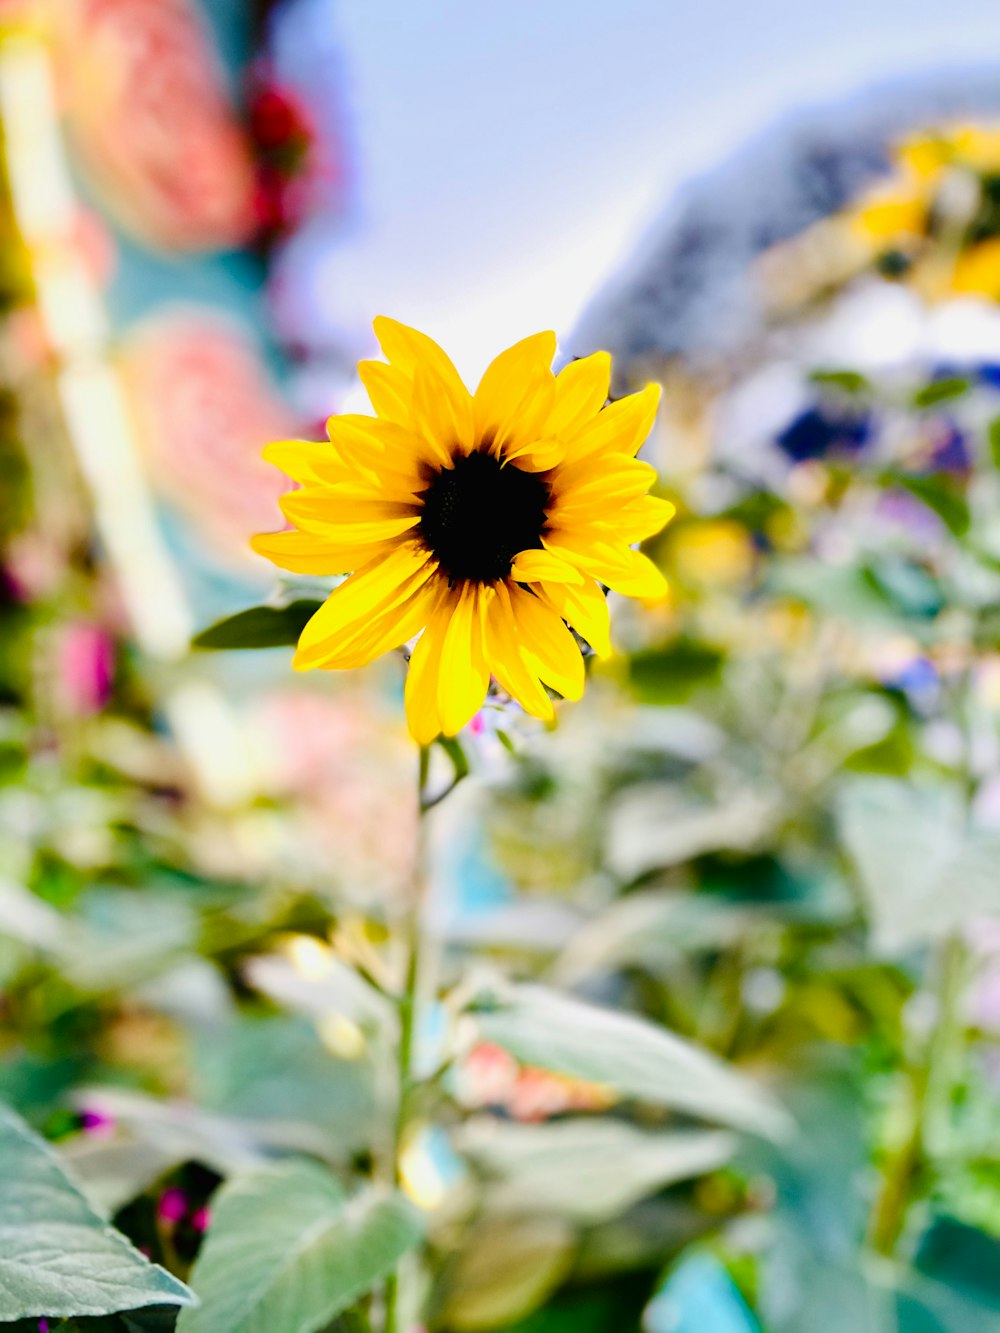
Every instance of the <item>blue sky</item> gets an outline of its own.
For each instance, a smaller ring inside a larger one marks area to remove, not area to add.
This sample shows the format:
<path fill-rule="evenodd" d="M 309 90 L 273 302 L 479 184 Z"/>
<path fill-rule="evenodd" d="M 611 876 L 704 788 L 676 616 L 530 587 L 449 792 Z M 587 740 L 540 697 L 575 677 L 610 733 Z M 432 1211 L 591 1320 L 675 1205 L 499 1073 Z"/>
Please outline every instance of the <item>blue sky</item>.
<path fill-rule="evenodd" d="M 310 31 L 309 49 L 318 68 L 339 49 L 340 100 L 350 109 L 359 181 L 359 206 L 338 246 L 331 248 L 313 275 L 317 316 L 353 336 L 381 311 L 417 324 L 444 341 L 462 369 L 475 376 L 493 351 L 539 327 L 552 327 L 565 336 L 592 294 L 623 259 L 683 180 L 712 165 L 785 110 L 844 95 L 877 79 L 942 65 L 1000 59 L 1000 6 L 992 0 L 841 0 L 836 4 L 789 0 L 494 0 L 296 0 L 298 36 Z"/>

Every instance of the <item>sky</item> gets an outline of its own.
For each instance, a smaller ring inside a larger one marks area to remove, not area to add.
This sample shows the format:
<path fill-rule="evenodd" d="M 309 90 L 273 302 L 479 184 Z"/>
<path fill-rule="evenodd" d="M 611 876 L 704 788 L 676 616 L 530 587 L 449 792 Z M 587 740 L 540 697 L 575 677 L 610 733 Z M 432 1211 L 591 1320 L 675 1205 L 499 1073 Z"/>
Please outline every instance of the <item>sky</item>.
<path fill-rule="evenodd" d="M 785 111 L 848 95 L 875 81 L 925 69 L 996 59 L 1000 72 L 1000 6 L 993 0 L 841 0 L 835 5 L 805 0 L 481 0 L 295 0 L 288 31 L 298 54 L 307 50 L 314 80 L 338 80 L 338 100 L 348 113 L 358 201 L 335 246 L 311 247 L 307 237 L 294 261 L 307 269 L 316 322 L 349 341 L 362 339 L 373 315 L 386 312 L 424 329 L 443 342 L 462 371 L 474 379 L 496 351 L 537 328 L 555 328 L 566 346 L 582 309 L 663 211 L 676 187 L 721 160 Z"/>

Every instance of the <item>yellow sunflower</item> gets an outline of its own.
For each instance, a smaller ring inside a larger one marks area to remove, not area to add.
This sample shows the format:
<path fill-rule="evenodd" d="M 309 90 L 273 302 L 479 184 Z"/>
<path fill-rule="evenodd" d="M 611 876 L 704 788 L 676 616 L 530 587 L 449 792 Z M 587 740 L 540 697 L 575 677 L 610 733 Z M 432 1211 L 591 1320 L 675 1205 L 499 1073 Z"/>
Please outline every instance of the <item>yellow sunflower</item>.
<path fill-rule="evenodd" d="M 388 362 L 364 361 L 358 369 L 377 416 L 337 415 L 328 421 L 329 443 L 287 441 L 269 444 L 263 455 L 302 487 L 282 497 L 282 511 L 295 529 L 254 538 L 254 549 L 289 571 L 326 575 L 350 572 L 302 631 L 293 663 L 296 670 L 356 668 L 420 635 L 409 662 L 405 705 L 411 734 L 420 745 L 459 731 L 482 705 L 492 678 L 529 713 L 546 721 L 554 715 L 548 687 L 567 699 L 579 699 L 584 687 L 584 659 L 569 626 L 601 656 L 609 652 L 609 616 L 602 585 L 628 595 L 650 599 L 666 592 L 662 574 L 632 545 L 658 532 L 674 511 L 668 501 L 646 495 L 657 473 L 634 456 L 650 431 L 660 395 L 655 384 L 608 405 L 610 357 L 601 351 L 552 372 L 556 336 L 549 331 L 526 338 L 495 358 L 471 395 L 444 351 L 427 336 L 387 318 L 378 318 L 374 328 Z"/>

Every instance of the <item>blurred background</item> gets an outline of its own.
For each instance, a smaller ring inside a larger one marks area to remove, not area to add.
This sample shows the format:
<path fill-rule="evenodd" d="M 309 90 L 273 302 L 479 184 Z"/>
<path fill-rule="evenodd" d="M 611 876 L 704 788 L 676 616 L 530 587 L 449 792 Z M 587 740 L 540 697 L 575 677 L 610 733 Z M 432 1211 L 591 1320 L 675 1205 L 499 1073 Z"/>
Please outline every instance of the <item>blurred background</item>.
<path fill-rule="evenodd" d="M 476 1041 L 450 1074 L 447 1117 L 414 1139 L 405 1184 L 432 1227 L 432 1329 L 606 1333 L 969 1333 L 1000 1328 L 1000 19 L 991 0 L 849 0 L 838 6 L 724 0 L 385 5 L 336 0 L 0 0 L 0 1098 L 55 1144 L 91 1197 L 147 1253 L 184 1279 L 203 1239 L 218 1181 L 248 1164 L 295 1149 L 363 1179 L 382 1106 L 384 1049 L 350 976 L 391 976 L 393 937 L 414 870 L 414 761 L 402 721 L 402 663 L 393 656 L 359 673 L 291 675 L 288 650 L 199 652 L 190 640 L 212 622 L 264 603 L 284 615 L 325 589 L 275 571 L 247 548 L 250 535 L 278 527 L 282 479 L 258 457 L 269 439 L 321 436 L 331 412 L 366 410 L 353 365 L 375 350 L 371 318 L 391 314 L 441 340 L 470 384 L 509 342 L 554 327 L 563 362 L 602 347 L 614 353 L 615 393 L 661 381 L 664 406 L 646 451 L 679 515 L 648 550 L 671 580 L 665 604 L 612 606 L 618 651 L 551 732 L 493 700 L 441 763 L 472 771 L 434 820 L 431 919 L 448 985 L 483 966 L 650 1019 L 766 1085 L 794 1116 L 798 1132 L 776 1143 L 664 1115 Z M 670 1151 L 638 1150 L 634 1129 L 671 1135 Z"/>

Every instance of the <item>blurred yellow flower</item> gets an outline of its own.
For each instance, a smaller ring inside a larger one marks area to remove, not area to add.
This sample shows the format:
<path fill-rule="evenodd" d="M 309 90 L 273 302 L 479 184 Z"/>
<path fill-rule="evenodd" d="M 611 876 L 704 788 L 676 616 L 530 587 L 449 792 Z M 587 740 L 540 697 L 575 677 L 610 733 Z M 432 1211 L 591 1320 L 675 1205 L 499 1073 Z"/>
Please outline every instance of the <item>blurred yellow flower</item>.
<path fill-rule="evenodd" d="M 914 284 L 932 298 L 949 294 L 976 293 L 1000 299 L 1000 245 L 996 181 L 1000 173 L 1000 127 L 960 123 L 936 133 L 915 135 L 897 145 L 893 155 L 895 168 L 892 178 L 870 190 L 846 216 L 851 235 L 871 252 L 901 251 L 917 263 Z"/>
<path fill-rule="evenodd" d="M 994 299 L 1000 299 L 1000 237 L 995 237 L 981 242 L 968 248 L 957 256 L 951 278 L 951 286 L 954 293 L 979 294 L 986 295 Z"/>
<path fill-rule="evenodd" d="M 668 502 L 648 495 L 656 470 L 635 458 L 651 427 L 660 395 L 655 385 L 607 405 L 611 358 L 601 351 L 552 373 L 556 335 L 540 332 L 497 356 L 471 395 L 445 353 L 430 338 L 390 319 L 378 318 L 374 329 L 389 363 L 366 361 L 358 367 L 377 416 L 345 415 L 329 419 L 330 442 L 283 441 L 268 446 L 264 456 L 302 486 L 282 498 L 282 510 L 296 530 L 255 537 L 253 547 L 284 569 L 321 576 L 353 571 L 314 615 L 301 635 L 293 664 L 299 670 L 361 667 L 424 630 L 410 658 L 405 705 L 411 734 L 420 744 L 460 731 L 483 703 L 491 676 L 532 715 L 549 720 L 554 712 L 545 684 L 570 700 L 580 697 L 584 684 L 584 660 L 567 623 L 602 656 L 610 652 L 607 604 L 599 583 L 632 597 L 650 598 L 666 591 L 662 574 L 632 545 L 660 531 L 674 510 Z"/>
<path fill-rule="evenodd" d="M 751 573 L 754 556 L 753 546 L 747 530 L 740 524 L 731 520 L 711 520 L 685 524 L 677 529 L 671 542 L 671 556 L 679 576 L 684 583 L 725 585 L 740 582 Z"/>

